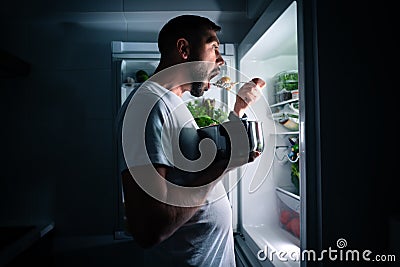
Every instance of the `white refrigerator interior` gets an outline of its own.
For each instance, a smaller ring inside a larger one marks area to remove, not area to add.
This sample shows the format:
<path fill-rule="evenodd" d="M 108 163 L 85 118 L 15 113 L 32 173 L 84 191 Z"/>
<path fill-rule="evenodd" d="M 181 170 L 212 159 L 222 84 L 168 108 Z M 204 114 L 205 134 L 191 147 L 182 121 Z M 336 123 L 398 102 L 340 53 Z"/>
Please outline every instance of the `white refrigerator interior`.
<path fill-rule="evenodd" d="M 282 118 L 277 118 L 287 111 L 299 112 L 298 101 L 296 94 L 298 88 L 288 88 L 287 93 L 290 97 L 280 98 L 277 87 L 279 78 L 284 75 L 293 73 L 297 75 L 298 67 L 297 22 L 297 9 L 296 2 L 293 2 L 261 37 L 239 60 L 239 70 L 244 76 L 253 77 L 262 77 L 268 85 L 263 90 L 263 99 L 255 103 L 252 110 L 248 115 L 263 122 L 266 147 L 262 156 L 246 166 L 241 168 L 241 183 L 239 193 L 240 211 L 239 215 L 242 231 L 255 242 L 259 249 L 263 249 L 267 246 L 269 251 L 283 251 L 289 253 L 300 253 L 299 213 L 300 207 L 300 198 L 299 193 L 292 181 L 292 164 L 300 158 L 288 158 L 292 148 L 292 142 L 299 139 L 299 128 L 288 128 L 282 125 Z M 275 258 L 272 263 L 276 266 L 300 266 L 299 261 L 280 261 Z M 297 216 L 297 223 L 293 232 L 287 221 Z M 283 219 L 282 209 L 290 210 L 292 214 Z"/>

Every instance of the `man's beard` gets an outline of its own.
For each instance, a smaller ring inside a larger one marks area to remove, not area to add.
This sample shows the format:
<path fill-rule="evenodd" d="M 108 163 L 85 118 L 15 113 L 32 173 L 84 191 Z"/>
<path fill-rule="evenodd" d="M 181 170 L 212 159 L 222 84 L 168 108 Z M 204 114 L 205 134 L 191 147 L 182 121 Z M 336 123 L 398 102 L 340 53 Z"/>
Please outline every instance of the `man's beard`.
<path fill-rule="evenodd" d="M 193 66 L 195 66 L 195 67 L 192 71 L 196 72 L 194 73 L 196 74 L 192 74 L 192 78 L 193 82 L 191 83 L 190 94 L 195 97 L 199 97 L 203 96 L 205 88 L 204 82 L 200 82 L 198 81 L 206 79 L 207 75 L 207 66 L 202 66 L 202 64 L 200 60 L 200 56 L 196 53 L 197 49 L 193 49 L 193 53 L 188 57 L 189 61 L 194 62 L 199 61 L 199 63 Z"/>
<path fill-rule="evenodd" d="M 217 74 L 219 71 L 218 67 L 213 63 L 211 62 L 205 63 L 202 61 L 200 61 L 200 56 L 196 54 L 192 54 L 189 58 L 189 61 L 193 62 L 197 61 L 199 62 L 195 69 L 191 71 L 194 71 L 197 73 L 193 74 L 193 81 L 191 84 L 190 94 L 195 97 L 199 97 L 203 96 L 205 90 L 208 90 L 208 82 L 211 78 L 210 75 L 215 72 Z M 208 81 L 206 82 L 199 82 L 201 81 Z"/>
<path fill-rule="evenodd" d="M 193 96 L 198 97 L 203 96 L 204 92 L 204 83 L 202 82 L 192 82 L 191 87 L 190 94 Z"/>

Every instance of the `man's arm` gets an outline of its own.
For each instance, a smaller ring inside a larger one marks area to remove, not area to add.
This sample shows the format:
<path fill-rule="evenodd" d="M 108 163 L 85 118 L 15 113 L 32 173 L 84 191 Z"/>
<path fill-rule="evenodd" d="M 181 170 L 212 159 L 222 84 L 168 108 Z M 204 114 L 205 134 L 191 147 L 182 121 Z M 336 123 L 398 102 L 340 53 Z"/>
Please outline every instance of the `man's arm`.
<path fill-rule="evenodd" d="M 172 185 L 165 180 L 169 168 L 161 165 L 157 166 L 142 166 L 127 170 L 122 173 L 122 178 L 124 194 L 126 215 L 128 220 L 129 230 L 139 245 L 145 248 L 158 244 L 170 236 L 180 227 L 191 218 L 203 203 L 208 193 L 219 179 L 226 171 L 227 162 L 223 161 L 219 161 L 210 165 L 210 166 L 196 175 L 196 182 L 191 185 L 192 187 L 203 186 L 193 194 Z M 182 206 L 177 206 L 168 204 L 172 197 L 174 202 L 182 200 Z M 149 187 L 144 189 L 143 185 L 144 179 Z M 150 191 L 151 194 L 156 194 L 158 199 L 146 193 Z"/>
<path fill-rule="evenodd" d="M 250 105 L 258 100 L 261 94 L 261 89 L 265 87 L 266 86 L 266 82 L 260 78 L 253 78 L 251 81 L 243 85 L 238 92 L 236 96 L 236 100 L 235 102 L 233 111 L 235 112 L 237 116 L 241 118 L 244 114 L 245 111 Z"/>

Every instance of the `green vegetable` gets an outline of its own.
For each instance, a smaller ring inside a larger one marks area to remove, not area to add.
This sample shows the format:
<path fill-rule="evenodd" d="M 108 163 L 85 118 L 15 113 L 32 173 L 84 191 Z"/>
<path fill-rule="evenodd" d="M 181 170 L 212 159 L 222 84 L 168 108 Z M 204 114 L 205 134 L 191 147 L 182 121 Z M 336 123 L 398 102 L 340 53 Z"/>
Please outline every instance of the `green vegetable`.
<path fill-rule="evenodd" d="M 206 115 L 202 115 L 204 116 L 196 117 L 195 120 L 196 122 L 199 127 L 203 127 L 212 125 L 216 124 L 220 124 L 219 123 L 218 121 L 213 119 Z"/>
<path fill-rule="evenodd" d="M 286 113 L 286 116 L 292 118 L 298 119 L 299 116 L 296 114 L 290 113 Z"/>
<path fill-rule="evenodd" d="M 136 82 L 141 83 L 145 81 L 149 78 L 149 76 L 146 71 L 142 70 L 138 70 L 136 73 Z"/>
<path fill-rule="evenodd" d="M 294 153 L 298 153 L 299 151 L 299 143 L 298 145 L 297 143 L 293 145 L 292 148 L 292 149 Z"/>
<path fill-rule="evenodd" d="M 291 167 L 292 175 L 293 173 L 296 177 L 300 178 L 299 165 L 299 163 L 297 162 L 295 163 L 293 163 Z"/>
<path fill-rule="evenodd" d="M 284 87 L 289 91 L 296 90 L 298 89 L 298 83 L 296 82 L 289 82 L 285 83 Z"/>
<path fill-rule="evenodd" d="M 300 172 L 299 169 L 299 162 L 297 161 L 296 163 L 292 163 L 291 170 L 291 180 L 295 187 L 298 193 L 299 189 Z"/>
<path fill-rule="evenodd" d="M 275 91 L 278 93 L 279 92 L 284 89 L 288 91 L 297 90 L 298 88 L 298 73 L 297 69 L 292 71 L 284 71 L 277 74 L 276 75 Z"/>
<path fill-rule="evenodd" d="M 297 70 L 295 71 L 284 71 L 276 75 L 278 76 L 278 81 L 285 82 L 291 82 L 298 81 L 298 74 Z"/>
<path fill-rule="evenodd" d="M 215 99 L 203 99 L 202 101 L 196 100 L 187 103 L 187 107 L 195 119 L 195 120 L 199 127 L 203 127 L 215 124 L 219 124 L 228 119 L 228 113 L 220 108 L 215 108 Z"/>

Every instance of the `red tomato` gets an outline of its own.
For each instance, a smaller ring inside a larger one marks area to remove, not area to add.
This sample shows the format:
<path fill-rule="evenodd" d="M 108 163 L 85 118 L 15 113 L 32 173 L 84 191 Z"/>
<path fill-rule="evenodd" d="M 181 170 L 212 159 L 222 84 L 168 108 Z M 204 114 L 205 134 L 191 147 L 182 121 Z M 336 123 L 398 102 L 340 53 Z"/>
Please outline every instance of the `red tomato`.
<path fill-rule="evenodd" d="M 281 211 L 280 216 L 280 222 L 284 225 L 285 225 L 289 222 L 291 218 L 291 214 L 290 211 L 286 210 L 282 210 L 284 211 Z"/>
<path fill-rule="evenodd" d="M 294 218 L 290 221 L 291 225 L 290 224 L 291 228 L 292 229 L 290 229 L 293 234 L 297 237 L 300 237 L 300 222 L 299 217 L 296 217 Z"/>

